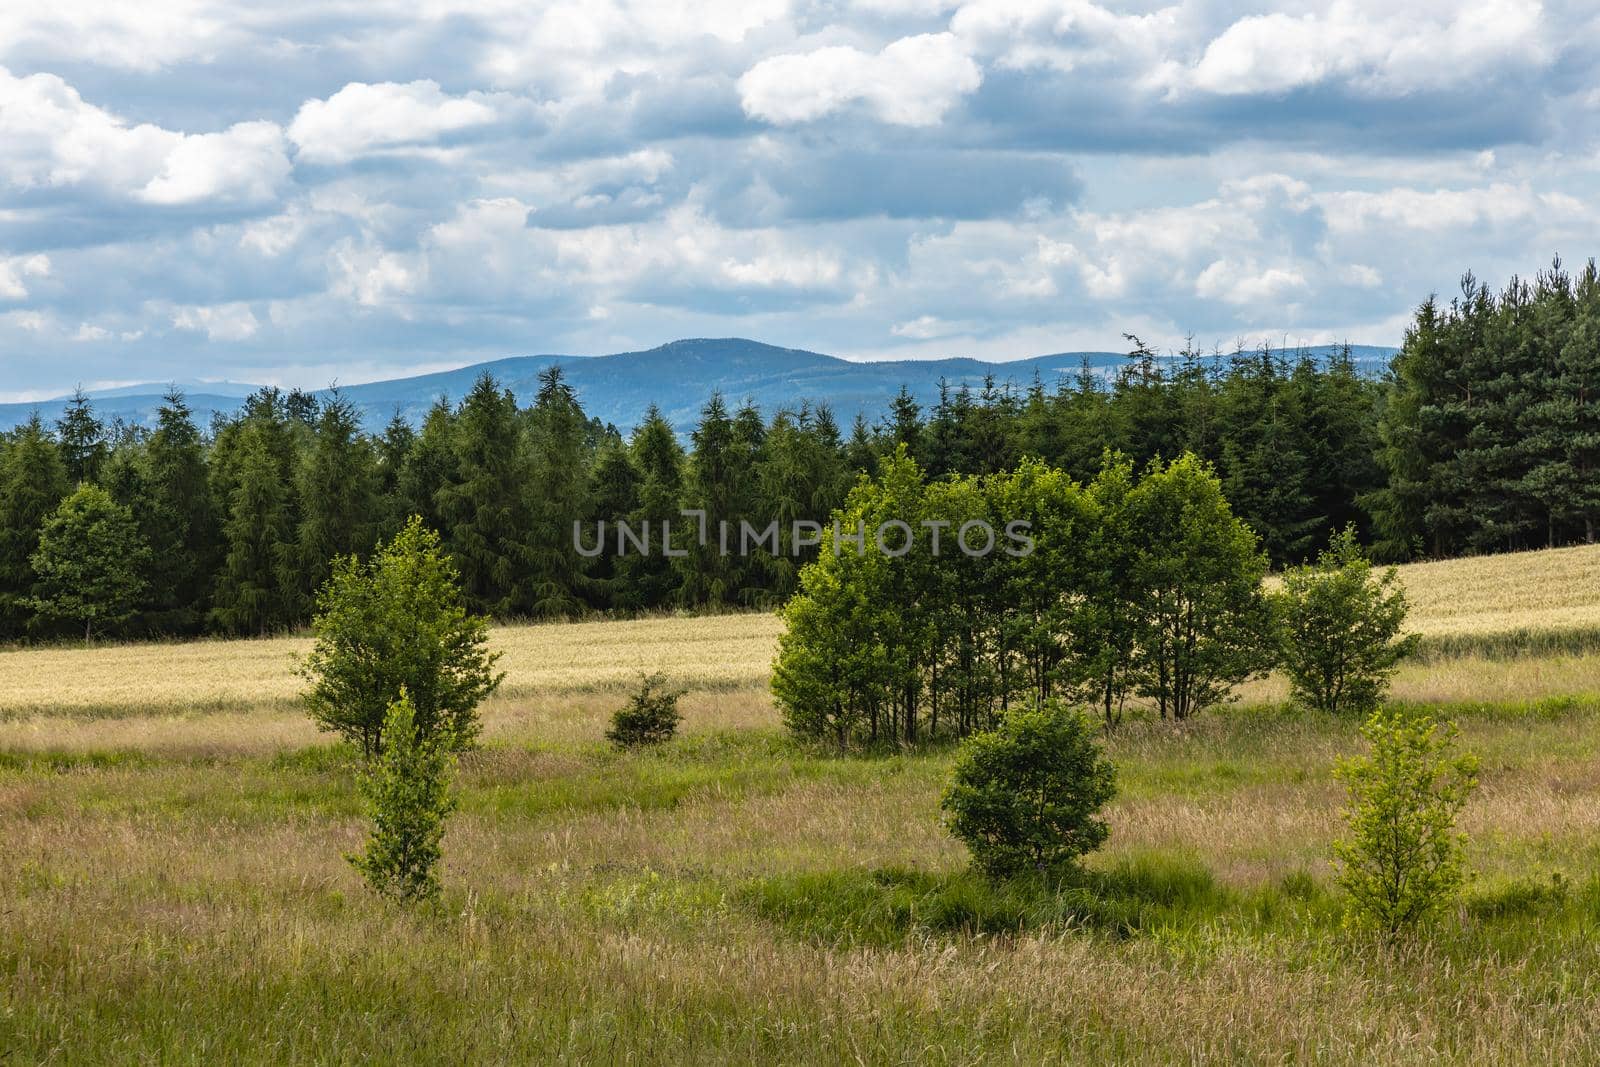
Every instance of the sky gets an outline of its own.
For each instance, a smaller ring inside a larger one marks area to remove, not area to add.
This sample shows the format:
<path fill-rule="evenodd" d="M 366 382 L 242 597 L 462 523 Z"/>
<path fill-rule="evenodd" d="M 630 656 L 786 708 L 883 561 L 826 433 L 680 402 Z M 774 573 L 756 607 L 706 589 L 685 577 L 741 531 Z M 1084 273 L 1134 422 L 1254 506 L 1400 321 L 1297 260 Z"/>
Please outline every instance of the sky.
<path fill-rule="evenodd" d="M 1600 247 L 1600 12 L 1587 2 L 1347 0 L 1331 3 L 1094 3 L 1087 0 L 583 0 L 274 0 L 52 0 L 0 4 L 0 400 L 36 400 L 81 385 L 224 379 L 321 388 L 518 354 L 623 352 L 682 337 L 741 336 L 855 358 L 1020 357 L 1064 350 L 1124 348 L 1128 332 L 1155 346 L 1400 341 L 1412 309 L 1431 293 L 1453 295 L 1465 270 L 1496 285 L 1562 257 L 1576 265 Z"/>

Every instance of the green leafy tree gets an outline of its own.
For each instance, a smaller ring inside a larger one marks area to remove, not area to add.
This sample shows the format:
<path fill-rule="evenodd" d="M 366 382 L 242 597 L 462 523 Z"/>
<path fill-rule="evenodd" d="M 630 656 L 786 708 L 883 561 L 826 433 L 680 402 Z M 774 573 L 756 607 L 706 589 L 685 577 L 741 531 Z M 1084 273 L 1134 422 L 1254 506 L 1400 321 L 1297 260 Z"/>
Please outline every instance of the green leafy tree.
<path fill-rule="evenodd" d="M 499 686 L 504 675 L 493 671 L 500 654 L 487 650 L 488 620 L 467 611 L 453 562 L 441 549 L 440 539 L 414 516 L 397 536 L 366 561 L 343 556 L 319 595 L 312 627 L 315 644 L 296 669 L 311 685 L 302 696 L 312 718 L 322 729 L 339 733 L 371 756 L 384 748 L 384 716 L 403 691 L 409 696 L 419 734 L 452 749 L 468 746 L 478 734 L 477 706 Z"/>
<path fill-rule="evenodd" d="M 1400 661 L 1416 649 L 1417 635 L 1401 635 L 1408 604 L 1394 568 L 1376 576 L 1351 527 L 1338 534 L 1316 564 L 1294 568 L 1285 573 L 1281 590 L 1273 596 L 1283 640 L 1282 666 L 1289 677 L 1294 697 L 1313 709 L 1331 714 L 1350 713 L 1368 714 L 1377 707 L 1386 685 Z"/>
<path fill-rule="evenodd" d="M 571 524 L 583 518 L 587 510 L 590 457 L 587 440 L 588 423 L 571 387 L 564 381 L 559 365 L 541 371 L 539 392 L 528 415 L 528 443 L 531 447 L 526 488 L 530 523 L 526 538 L 530 573 L 527 605 L 535 616 L 549 617 L 580 614 L 590 587 L 585 558 L 574 549 Z"/>
<path fill-rule="evenodd" d="M 1253 532 L 1232 514 L 1215 475 L 1200 459 L 1187 454 L 1164 467 L 1153 467 L 1127 497 L 1125 530 L 1130 544 L 1141 546 L 1131 574 L 1137 623 L 1132 678 L 1136 692 L 1155 701 L 1162 718 L 1181 720 L 1227 699 L 1233 686 L 1264 671 L 1273 661 L 1271 610 L 1260 587 L 1267 565 Z"/>
<path fill-rule="evenodd" d="M 1370 754 L 1342 762 L 1335 772 L 1349 790 L 1349 836 L 1334 843 L 1339 883 L 1349 895 L 1351 924 L 1373 928 L 1392 939 L 1423 921 L 1452 900 L 1465 879 L 1462 836 L 1454 830 L 1456 817 L 1477 785 L 1477 760 L 1472 754 L 1454 754 L 1457 732 L 1454 723 L 1439 724 L 1422 711 L 1395 709 L 1374 711 L 1361 730 L 1371 747 Z"/>
<path fill-rule="evenodd" d="M 1032 871 L 1060 873 L 1105 842 L 1110 829 L 1096 814 L 1115 794 L 1115 769 L 1096 743 L 1098 729 L 1086 715 L 1051 702 L 1037 709 L 1014 709 L 993 730 L 972 735 L 962 745 L 941 803 L 951 832 L 968 846 L 976 865 L 990 878 L 1005 878 Z"/>
<path fill-rule="evenodd" d="M 66 620 L 82 627 L 85 640 L 91 640 L 97 627 L 103 631 L 118 627 L 134 615 L 148 587 L 143 573 L 149 562 L 149 552 L 130 510 L 116 503 L 106 490 L 91 484 L 80 485 L 45 522 L 31 563 L 38 578 L 30 605 L 44 618 Z"/>
<path fill-rule="evenodd" d="M 448 745 L 420 728 L 411 702 L 404 690 L 385 712 L 382 734 L 388 741 L 380 757 L 364 770 L 359 781 L 360 794 L 374 824 L 363 852 L 347 857 L 374 890 L 382 896 L 407 904 L 435 899 L 441 891 L 436 873 L 446 821 L 457 805 L 451 791 L 455 759 Z"/>

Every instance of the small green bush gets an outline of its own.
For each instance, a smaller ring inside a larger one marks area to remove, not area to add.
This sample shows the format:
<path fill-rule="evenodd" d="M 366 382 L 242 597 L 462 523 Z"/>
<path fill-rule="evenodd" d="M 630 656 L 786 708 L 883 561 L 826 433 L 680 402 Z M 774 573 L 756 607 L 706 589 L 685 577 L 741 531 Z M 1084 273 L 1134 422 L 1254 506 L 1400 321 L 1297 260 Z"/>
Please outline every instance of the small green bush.
<path fill-rule="evenodd" d="M 1334 851 L 1340 866 L 1338 880 L 1349 896 L 1350 924 L 1375 929 L 1391 939 L 1420 923 L 1453 900 L 1465 880 L 1462 836 L 1454 831 L 1455 818 L 1476 786 L 1477 758 L 1470 754 L 1452 755 L 1457 735 L 1455 723 L 1439 723 L 1422 711 L 1401 708 L 1374 711 L 1361 730 L 1371 746 L 1371 754 L 1341 762 L 1335 774 L 1348 788 L 1350 837 L 1335 842 Z"/>
<path fill-rule="evenodd" d="M 977 866 L 992 879 L 1008 878 L 1028 871 L 1059 872 L 1072 867 L 1080 856 L 1102 845 L 1110 831 L 1095 815 L 1115 793 L 1115 768 L 1102 754 L 1096 738 L 1098 727 L 1082 713 L 1052 702 L 1039 708 L 1009 712 L 996 729 L 972 736 L 962 745 L 942 804 L 950 831 L 967 845 Z"/>
<path fill-rule="evenodd" d="M 629 748 L 662 743 L 672 739 L 682 718 L 677 708 L 678 699 L 684 694 L 682 690 L 668 688 L 664 675 L 657 673 L 642 678 L 639 689 L 630 699 L 628 704 L 614 713 L 611 726 L 604 736 L 619 748 Z"/>
<path fill-rule="evenodd" d="M 448 739 L 425 735 L 419 730 L 410 696 L 403 689 L 400 698 L 389 707 L 384 723 L 384 750 L 362 775 L 359 789 L 374 824 L 364 852 L 347 857 L 379 894 L 406 903 L 437 898 L 439 888 L 435 868 L 440 856 L 445 823 L 456 804 L 450 788 L 455 763 Z"/>
<path fill-rule="evenodd" d="M 1417 649 L 1419 636 L 1401 634 L 1409 605 L 1393 567 L 1376 576 L 1350 527 L 1336 536 L 1316 564 L 1290 569 L 1284 576 L 1282 589 L 1273 596 L 1282 646 L 1281 657 L 1295 700 L 1312 709 L 1331 714 L 1366 715 L 1376 708 L 1399 662 Z"/>

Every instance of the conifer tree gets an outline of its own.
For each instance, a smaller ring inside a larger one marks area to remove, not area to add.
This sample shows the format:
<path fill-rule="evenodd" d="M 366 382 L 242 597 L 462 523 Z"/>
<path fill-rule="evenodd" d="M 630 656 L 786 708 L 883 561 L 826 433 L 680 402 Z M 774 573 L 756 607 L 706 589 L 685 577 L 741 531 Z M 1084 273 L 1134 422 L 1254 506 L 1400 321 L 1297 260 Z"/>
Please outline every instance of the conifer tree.
<path fill-rule="evenodd" d="M 221 558 L 219 531 L 213 506 L 203 443 L 182 394 L 174 390 L 166 396 L 159 411 L 157 427 L 143 452 L 142 479 L 143 493 L 132 505 L 142 533 L 151 549 L 150 607 L 141 617 L 143 626 L 156 632 L 185 633 L 198 630 L 208 609 L 213 577 Z"/>
<path fill-rule="evenodd" d="M 589 458 L 587 444 L 588 422 L 571 388 L 565 381 L 558 365 L 539 372 L 540 388 L 528 417 L 528 442 L 531 448 L 527 488 L 530 525 L 527 540 L 530 575 L 527 604 L 535 615 L 548 617 L 580 613 L 589 590 L 586 561 L 573 547 L 571 526 L 588 512 Z"/>
<path fill-rule="evenodd" d="M 298 471 L 299 521 L 297 533 L 298 581 L 296 588 L 300 604 L 307 606 L 313 594 L 327 580 L 334 558 L 368 550 L 377 536 L 378 500 L 378 475 L 371 443 L 361 431 L 356 408 L 336 391 L 320 406 L 313 442 Z"/>
<path fill-rule="evenodd" d="M 57 437 L 69 482 L 74 485 L 98 480 L 109 451 L 102 422 L 94 415 L 92 403 L 80 387 L 74 391 L 66 409 L 56 424 Z"/>
<path fill-rule="evenodd" d="M 290 492 L 270 442 L 271 431 L 267 425 L 258 421 L 247 426 L 240 440 L 237 477 L 223 529 L 225 554 L 217 582 L 210 620 L 219 628 L 233 633 L 264 635 L 292 621 L 295 602 L 295 583 L 292 563 L 293 531 L 288 500 Z"/>
<path fill-rule="evenodd" d="M 35 574 L 31 560 L 39 545 L 40 534 L 45 522 L 68 492 L 68 476 L 57 446 L 35 413 L 13 436 L 3 455 L 4 462 L 0 469 L 0 637 L 13 638 L 23 635 L 33 613 L 28 601 L 33 592 Z"/>
<path fill-rule="evenodd" d="M 459 569 L 467 601 L 471 609 L 502 617 L 527 610 L 528 516 L 526 504 L 527 452 L 521 440 L 520 421 L 514 398 L 486 373 L 479 378 L 457 411 L 452 438 L 455 470 L 452 480 L 439 490 L 439 509 L 450 551 Z"/>

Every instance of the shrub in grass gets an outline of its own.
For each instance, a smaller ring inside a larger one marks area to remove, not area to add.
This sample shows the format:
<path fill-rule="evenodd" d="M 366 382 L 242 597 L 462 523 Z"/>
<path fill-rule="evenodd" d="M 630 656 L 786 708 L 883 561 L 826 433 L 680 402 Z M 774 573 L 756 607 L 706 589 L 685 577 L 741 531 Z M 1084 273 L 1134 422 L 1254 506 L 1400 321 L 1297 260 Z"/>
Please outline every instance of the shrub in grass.
<path fill-rule="evenodd" d="M 1282 665 L 1290 680 L 1293 697 L 1310 708 L 1330 713 L 1368 714 L 1377 706 L 1398 663 L 1417 649 L 1418 635 L 1401 635 L 1407 610 L 1406 597 L 1393 567 L 1377 576 L 1349 527 L 1337 536 L 1315 564 L 1290 569 L 1284 576 L 1282 589 L 1273 597 L 1282 641 Z"/>
<path fill-rule="evenodd" d="M 362 773 L 359 790 L 374 824 L 363 852 L 347 857 L 379 895 L 407 903 L 435 898 L 440 890 L 435 869 L 440 856 L 445 823 L 456 804 L 450 789 L 455 760 L 444 739 L 424 734 L 418 727 L 414 706 L 405 691 L 389 708 L 384 721 L 385 744 L 381 756 Z"/>
<path fill-rule="evenodd" d="M 1081 856 L 1103 844 L 1109 827 L 1095 815 L 1115 793 L 1115 770 L 1097 743 L 1098 727 L 1079 711 L 1051 702 L 1035 709 L 1018 709 L 1007 714 L 996 729 L 972 736 L 961 747 L 942 804 L 950 831 L 967 845 L 978 868 L 993 880 L 1028 872 L 1060 872 L 1072 867 Z"/>
<path fill-rule="evenodd" d="M 614 713 L 611 726 L 606 732 L 606 738 L 619 748 L 628 748 L 658 744 L 670 740 L 675 734 L 682 717 L 676 704 L 684 691 L 667 687 L 664 674 L 657 673 L 643 678 L 637 691 L 625 706 Z"/>
<path fill-rule="evenodd" d="M 1361 729 L 1371 748 L 1370 754 L 1341 762 L 1335 774 L 1349 789 L 1349 836 L 1334 843 L 1339 882 L 1348 895 L 1350 924 L 1374 929 L 1391 939 L 1414 927 L 1454 899 L 1464 880 L 1463 837 L 1454 830 L 1456 817 L 1476 785 L 1477 757 L 1454 753 L 1457 733 L 1454 723 L 1439 723 L 1422 710 L 1400 708 L 1375 711 Z"/>

